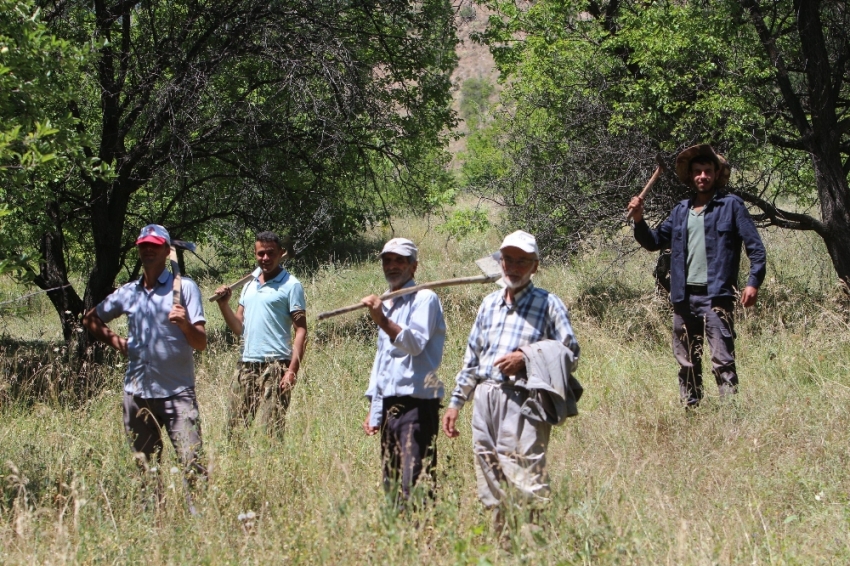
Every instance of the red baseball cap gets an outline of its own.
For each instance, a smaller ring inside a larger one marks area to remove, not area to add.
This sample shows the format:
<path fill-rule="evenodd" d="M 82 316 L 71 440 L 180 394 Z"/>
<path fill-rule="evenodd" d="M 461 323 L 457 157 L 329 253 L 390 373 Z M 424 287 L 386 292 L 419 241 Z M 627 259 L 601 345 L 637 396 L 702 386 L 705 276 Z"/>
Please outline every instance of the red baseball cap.
<path fill-rule="evenodd" d="M 159 245 L 168 244 L 169 246 L 171 242 L 169 233 L 163 226 L 155 224 L 149 224 L 141 229 L 140 234 L 135 243 L 137 245 L 143 243 L 151 243 Z"/>

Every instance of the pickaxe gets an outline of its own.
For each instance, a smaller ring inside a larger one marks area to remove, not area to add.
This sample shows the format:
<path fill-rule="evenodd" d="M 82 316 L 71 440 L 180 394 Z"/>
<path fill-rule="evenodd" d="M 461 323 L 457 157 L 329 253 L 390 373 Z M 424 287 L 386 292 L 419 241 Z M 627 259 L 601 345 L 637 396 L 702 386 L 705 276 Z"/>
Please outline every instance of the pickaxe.
<path fill-rule="evenodd" d="M 254 273 L 251 272 L 232 284 L 228 286 L 231 290 L 237 290 L 243 286 L 255 277 Z M 213 302 L 219 300 L 222 296 L 219 294 L 214 294 L 213 296 L 209 297 L 208 301 Z M 288 251 L 285 250 L 281 259 L 285 259 L 288 255 Z"/>
<path fill-rule="evenodd" d="M 177 250 L 188 250 L 194 254 L 197 246 L 193 243 L 181 240 L 172 240 L 169 255 L 173 277 L 173 305 L 177 305 L 181 304 L 182 295 L 181 290 L 181 275 L 180 262 L 178 256 Z"/>
<path fill-rule="evenodd" d="M 458 278 L 435 281 L 401 289 L 381 295 L 379 299 L 383 301 L 399 297 L 425 289 L 431 289 L 458 285 L 495 282 L 501 278 L 503 274 L 497 258 L 497 254 L 478 259 L 475 263 L 485 275 Z M 320 313 L 317 318 L 322 320 L 366 307 L 362 302 L 326 312 Z"/>
<path fill-rule="evenodd" d="M 655 159 L 657 166 L 651 177 L 638 196 L 638 198 L 644 198 L 654 184 L 660 176 L 662 172 L 666 170 L 666 167 L 658 154 Z M 626 217 L 626 221 L 630 220 L 632 215 L 632 211 L 628 211 Z"/>

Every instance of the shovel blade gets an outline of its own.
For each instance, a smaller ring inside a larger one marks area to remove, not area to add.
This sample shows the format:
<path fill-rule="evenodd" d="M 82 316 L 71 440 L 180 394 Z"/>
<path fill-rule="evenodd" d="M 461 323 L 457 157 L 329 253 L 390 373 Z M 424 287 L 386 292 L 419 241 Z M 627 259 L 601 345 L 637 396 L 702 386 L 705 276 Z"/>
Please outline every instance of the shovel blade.
<path fill-rule="evenodd" d="M 500 255 L 497 253 L 477 259 L 475 263 L 484 274 L 489 277 L 498 277 L 497 282 L 498 284 L 503 286 L 501 266 L 499 260 Z"/>

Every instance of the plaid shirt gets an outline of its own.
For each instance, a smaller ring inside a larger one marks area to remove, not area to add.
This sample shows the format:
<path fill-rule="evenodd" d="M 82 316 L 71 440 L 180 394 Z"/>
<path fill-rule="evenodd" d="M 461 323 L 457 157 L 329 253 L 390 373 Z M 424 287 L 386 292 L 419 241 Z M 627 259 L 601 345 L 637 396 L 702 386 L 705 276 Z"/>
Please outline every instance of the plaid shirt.
<path fill-rule="evenodd" d="M 456 376 L 456 385 L 449 404 L 450 408 L 460 409 L 470 398 L 478 383 L 485 380 L 500 382 L 509 381 L 510 377 L 502 374 L 500 370 L 494 367 L 494 362 L 503 355 L 513 352 L 524 346 L 546 339 L 558 340 L 573 351 L 577 363 L 579 355 L 579 346 L 572 329 L 567 308 L 558 297 L 531 284 L 515 296 L 514 304 L 510 305 L 505 301 L 505 290 L 500 290 L 490 294 L 483 301 L 470 335 L 462 369 Z"/>

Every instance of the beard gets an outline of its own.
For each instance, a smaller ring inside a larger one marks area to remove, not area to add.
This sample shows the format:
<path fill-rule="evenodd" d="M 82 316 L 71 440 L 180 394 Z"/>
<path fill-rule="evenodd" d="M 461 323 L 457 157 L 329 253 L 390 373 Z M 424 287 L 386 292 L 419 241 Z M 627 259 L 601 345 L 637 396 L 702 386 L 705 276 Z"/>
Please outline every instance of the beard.
<path fill-rule="evenodd" d="M 531 275 L 528 275 L 518 280 L 514 279 L 514 280 L 509 279 L 508 277 L 503 275 L 502 279 L 508 289 L 515 290 L 522 288 L 528 284 L 531 280 Z"/>
<path fill-rule="evenodd" d="M 385 274 L 385 279 L 391 290 L 395 290 L 401 288 L 405 284 L 412 278 L 409 274 L 405 272 L 395 276 L 386 276 Z"/>

